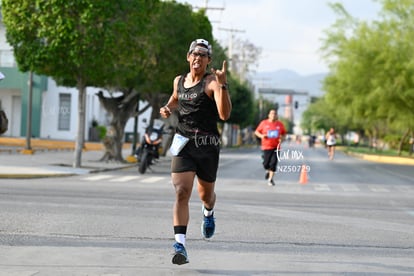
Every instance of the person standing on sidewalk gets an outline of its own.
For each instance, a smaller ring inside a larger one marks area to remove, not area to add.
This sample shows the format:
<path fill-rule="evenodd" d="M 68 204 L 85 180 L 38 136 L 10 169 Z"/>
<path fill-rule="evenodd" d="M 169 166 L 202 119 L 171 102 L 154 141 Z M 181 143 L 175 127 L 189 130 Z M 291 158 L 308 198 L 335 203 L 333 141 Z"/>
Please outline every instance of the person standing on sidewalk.
<path fill-rule="evenodd" d="M 268 118 L 261 121 L 255 131 L 255 135 L 261 140 L 261 148 L 263 152 L 263 166 L 266 171 L 265 176 L 269 186 L 274 186 L 275 184 L 273 178 L 276 168 L 278 161 L 278 151 L 280 150 L 280 146 L 281 142 L 284 138 L 286 131 L 283 123 L 278 120 L 277 110 L 271 109 L 268 114 Z"/>
<path fill-rule="evenodd" d="M 193 187 L 195 176 L 197 176 L 197 187 L 199 196 L 202 202 L 202 235 L 206 238 L 211 238 L 215 231 L 214 207 L 216 200 L 215 187 L 219 158 L 219 145 L 220 141 L 217 126 L 218 119 L 227 120 L 230 116 L 232 105 L 227 84 L 226 67 L 226 61 L 223 61 L 222 70 L 211 69 L 211 73 L 207 73 L 207 68 L 211 61 L 212 47 L 206 39 L 197 39 L 191 42 L 187 56 L 187 61 L 189 65 L 189 72 L 174 78 L 173 85 L 173 92 L 167 104 L 160 108 L 160 114 L 163 118 L 167 118 L 176 110 L 178 114 L 178 125 L 170 150 L 173 155 L 171 166 L 172 183 L 175 189 L 175 201 L 173 209 L 173 225 L 175 241 L 172 262 L 174 264 L 181 265 L 189 262 L 185 247 L 187 228 L 189 221 L 189 202 Z"/>

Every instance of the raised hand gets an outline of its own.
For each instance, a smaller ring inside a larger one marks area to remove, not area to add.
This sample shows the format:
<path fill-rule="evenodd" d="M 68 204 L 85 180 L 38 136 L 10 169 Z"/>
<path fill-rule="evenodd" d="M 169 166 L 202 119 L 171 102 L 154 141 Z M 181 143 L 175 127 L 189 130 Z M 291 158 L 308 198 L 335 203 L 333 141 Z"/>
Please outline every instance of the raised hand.
<path fill-rule="evenodd" d="M 223 62 L 222 68 L 221 70 L 217 70 L 213 68 L 211 68 L 211 73 L 214 74 L 219 85 L 225 85 L 227 82 L 227 78 L 226 74 L 227 68 L 226 70 L 227 63 L 225 59 Z"/>

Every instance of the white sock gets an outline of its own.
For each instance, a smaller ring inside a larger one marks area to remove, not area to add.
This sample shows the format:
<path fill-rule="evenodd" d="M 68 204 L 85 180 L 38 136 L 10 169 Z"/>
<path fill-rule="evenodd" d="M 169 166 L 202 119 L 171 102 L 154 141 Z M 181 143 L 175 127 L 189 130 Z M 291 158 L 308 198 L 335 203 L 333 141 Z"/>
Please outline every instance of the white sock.
<path fill-rule="evenodd" d="M 214 212 L 212 208 L 212 210 L 207 210 L 204 206 L 203 210 L 204 216 L 208 217 L 209 216 L 213 215 Z"/>
<path fill-rule="evenodd" d="M 184 245 L 185 245 L 186 235 L 184 234 L 175 234 L 175 241 Z"/>

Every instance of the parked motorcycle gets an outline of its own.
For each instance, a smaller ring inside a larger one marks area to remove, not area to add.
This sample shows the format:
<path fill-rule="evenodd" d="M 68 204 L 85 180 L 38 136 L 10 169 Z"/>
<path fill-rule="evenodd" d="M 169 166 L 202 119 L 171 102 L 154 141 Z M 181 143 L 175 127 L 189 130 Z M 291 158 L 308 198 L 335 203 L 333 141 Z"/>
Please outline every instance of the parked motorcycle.
<path fill-rule="evenodd" d="M 148 126 L 145 134 L 142 140 L 141 146 L 137 149 L 136 153 L 136 157 L 139 162 L 138 166 L 138 170 L 141 174 L 145 173 L 147 169 L 159 159 L 159 150 L 162 140 L 163 131 L 164 125 L 158 127 L 156 126 Z"/>

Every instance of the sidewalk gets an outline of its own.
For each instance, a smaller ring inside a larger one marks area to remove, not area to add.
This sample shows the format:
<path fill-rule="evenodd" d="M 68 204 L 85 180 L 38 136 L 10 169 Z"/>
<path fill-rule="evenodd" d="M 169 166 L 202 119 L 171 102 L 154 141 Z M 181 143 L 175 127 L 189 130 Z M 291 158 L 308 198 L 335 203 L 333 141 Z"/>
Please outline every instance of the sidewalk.
<path fill-rule="evenodd" d="M 74 168 L 73 165 L 75 159 L 74 146 L 74 142 L 65 141 L 37 140 L 34 139 L 32 144 L 33 154 L 25 154 L 21 151 L 25 148 L 22 145 L 26 140 L 17 138 L 8 138 L 0 137 L 0 178 L 31 178 L 57 176 L 64 176 L 82 174 L 86 174 L 103 171 L 116 170 L 137 165 L 134 163 L 124 163 L 112 161 L 106 162 L 99 161 L 104 154 L 101 143 L 86 143 L 85 148 L 81 156 L 81 168 Z M 125 144 L 122 156 L 126 159 L 131 153 L 131 144 Z"/>

